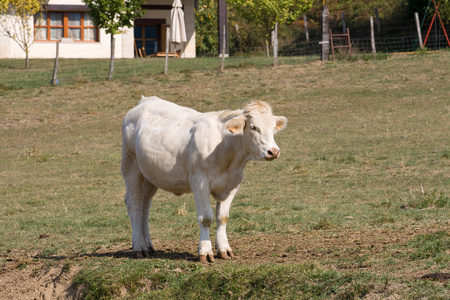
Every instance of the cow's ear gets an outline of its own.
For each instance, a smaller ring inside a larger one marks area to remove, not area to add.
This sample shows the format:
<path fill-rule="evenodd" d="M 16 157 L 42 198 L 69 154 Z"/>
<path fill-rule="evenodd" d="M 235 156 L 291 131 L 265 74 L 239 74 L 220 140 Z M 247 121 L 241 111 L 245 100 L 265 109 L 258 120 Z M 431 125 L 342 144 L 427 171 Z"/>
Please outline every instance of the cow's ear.
<path fill-rule="evenodd" d="M 283 116 L 277 116 L 275 117 L 276 123 L 275 131 L 277 132 L 282 130 L 286 127 L 287 123 L 287 118 Z"/>
<path fill-rule="evenodd" d="M 228 121 L 224 123 L 225 128 L 234 134 L 239 132 L 242 131 L 245 126 L 245 119 L 240 117 L 239 117 L 228 120 Z"/>

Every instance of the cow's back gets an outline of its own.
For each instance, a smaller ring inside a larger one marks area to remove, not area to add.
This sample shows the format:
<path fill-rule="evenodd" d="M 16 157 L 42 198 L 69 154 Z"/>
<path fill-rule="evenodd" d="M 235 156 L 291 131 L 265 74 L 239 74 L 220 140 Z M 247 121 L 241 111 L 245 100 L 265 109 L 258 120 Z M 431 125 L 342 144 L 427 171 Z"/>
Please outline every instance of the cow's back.
<path fill-rule="evenodd" d="M 147 98 L 142 98 L 138 105 L 129 111 L 125 117 L 122 127 L 123 141 L 123 150 L 135 157 L 141 171 L 146 179 L 158 187 L 177 194 L 185 193 L 190 191 L 187 163 L 188 163 L 188 146 L 191 135 L 191 129 L 195 120 L 201 116 L 202 114 L 192 109 L 180 106 L 156 97 L 151 97 Z"/>
<path fill-rule="evenodd" d="M 202 114 L 197 111 L 193 109 L 177 105 L 177 104 L 161 99 L 157 97 L 143 97 L 135 108 L 137 108 L 142 113 L 146 113 L 150 114 L 154 116 L 158 116 L 163 117 L 169 120 L 187 120 L 192 122 Z"/>

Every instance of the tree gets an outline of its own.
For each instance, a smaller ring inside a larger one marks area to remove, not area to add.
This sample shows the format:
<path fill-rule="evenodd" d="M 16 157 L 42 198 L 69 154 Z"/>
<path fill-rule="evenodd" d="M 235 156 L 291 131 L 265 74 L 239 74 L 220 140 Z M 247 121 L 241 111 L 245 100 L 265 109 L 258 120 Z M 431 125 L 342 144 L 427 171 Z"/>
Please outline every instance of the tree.
<path fill-rule="evenodd" d="M 435 10 L 433 2 L 430 0 L 408 0 L 408 2 L 411 12 L 417 12 L 422 16 L 424 15 L 427 8 L 430 3 L 428 14 L 428 17 L 433 16 Z M 450 0 L 435 0 L 436 5 L 439 5 L 439 11 L 440 15 L 444 22 L 445 21 L 449 21 L 450 19 Z"/>
<path fill-rule="evenodd" d="M 201 56 L 208 55 L 217 56 L 219 47 L 218 28 L 218 21 L 216 0 L 199 0 L 199 7 L 196 12 L 195 22 L 196 38 L 196 48 L 197 56 Z"/>
<path fill-rule="evenodd" d="M 0 7 L 1 16 L 0 21 L 1 27 L 6 34 L 18 44 L 25 53 L 26 57 L 25 62 L 25 67 L 29 68 L 29 54 L 30 48 L 34 41 L 34 37 L 35 31 L 33 21 L 33 16 L 41 11 L 45 1 L 41 0 L 1 0 Z"/>
<path fill-rule="evenodd" d="M 125 27 L 129 28 L 133 26 L 132 23 L 135 19 L 144 15 L 145 11 L 140 7 L 144 0 L 83 0 L 90 10 L 90 14 L 94 20 L 94 23 L 100 28 L 106 29 L 106 33 L 111 34 L 111 51 L 110 66 L 108 74 L 108 80 L 112 79 L 114 64 L 115 40 L 114 35 L 123 33 Z"/>
<path fill-rule="evenodd" d="M 235 8 L 240 17 L 250 23 L 257 25 L 264 33 L 267 40 L 275 27 L 275 23 L 282 24 L 289 24 L 297 20 L 300 15 L 311 8 L 313 0 L 229 0 L 228 3 L 234 8 Z"/>
<path fill-rule="evenodd" d="M 395 19 L 397 20 L 404 15 L 408 5 L 407 0 L 398 0 L 394 1 L 390 0 L 375 0 L 365 1 L 361 0 L 357 1 L 351 0 L 341 0 L 337 1 L 326 1 L 330 12 L 330 20 L 332 23 L 341 22 L 341 16 L 343 11 L 346 15 L 346 22 L 353 25 L 362 24 L 366 25 L 369 18 L 374 15 L 376 8 L 379 12 L 379 17 L 382 19 Z M 311 15 L 316 16 L 320 16 L 323 8 L 323 1 L 315 1 L 311 10 Z"/>

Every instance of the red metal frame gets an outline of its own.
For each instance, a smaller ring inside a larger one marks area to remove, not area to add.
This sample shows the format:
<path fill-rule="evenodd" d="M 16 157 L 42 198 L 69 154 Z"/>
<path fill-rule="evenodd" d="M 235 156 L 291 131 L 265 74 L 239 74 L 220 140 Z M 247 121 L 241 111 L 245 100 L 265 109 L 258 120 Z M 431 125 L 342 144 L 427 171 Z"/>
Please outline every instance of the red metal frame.
<path fill-rule="evenodd" d="M 439 19 L 443 30 L 449 46 L 450 48 L 450 41 L 444 26 L 440 15 L 438 10 L 441 2 L 441 0 L 439 0 L 439 2 L 437 6 L 435 0 L 433 0 L 433 2 L 435 9 L 434 15 L 433 17 L 429 28 L 424 42 L 423 45 L 423 47 L 425 47 L 428 37 L 431 31 L 431 29 L 435 20 L 436 16 L 437 15 Z"/>

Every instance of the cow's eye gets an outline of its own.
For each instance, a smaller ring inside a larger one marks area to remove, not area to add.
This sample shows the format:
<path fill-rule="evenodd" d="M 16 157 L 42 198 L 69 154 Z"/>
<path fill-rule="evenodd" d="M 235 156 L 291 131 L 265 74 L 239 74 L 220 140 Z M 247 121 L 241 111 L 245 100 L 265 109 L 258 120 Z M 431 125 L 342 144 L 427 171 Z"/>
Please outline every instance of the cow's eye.
<path fill-rule="evenodd" d="M 251 130 L 256 132 L 261 133 L 260 129 L 258 127 L 251 125 L 250 128 Z"/>

